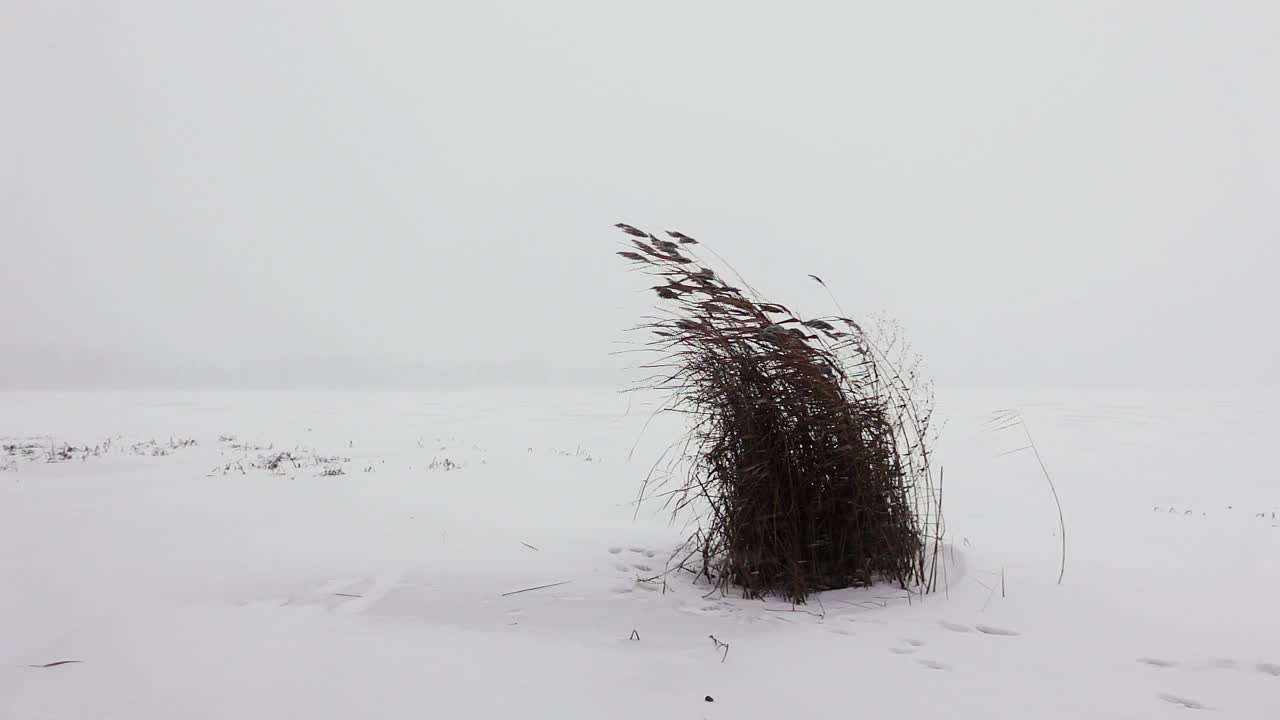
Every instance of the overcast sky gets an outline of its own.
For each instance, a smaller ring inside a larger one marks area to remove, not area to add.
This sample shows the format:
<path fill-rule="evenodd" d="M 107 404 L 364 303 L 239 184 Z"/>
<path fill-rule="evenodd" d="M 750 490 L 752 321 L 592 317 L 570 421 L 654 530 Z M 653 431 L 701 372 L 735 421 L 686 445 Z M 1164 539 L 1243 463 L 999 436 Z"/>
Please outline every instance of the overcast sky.
<path fill-rule="evenodd" d="M 887 312 L 900 321 L 940 382 L 1024 384 L 1273 383 L 1280 347 L 1274 316 L 1280 307 L 1280 4 L 1270 0 L 1047 2 L 458 1 L 402 0 L 2 0 L 0 18 L 0 384 L 298 382 L 354 384 L 464 378 L 467 367 L 513 379 L 568 372 L 607 380 L 624 359 L 609 356 L 651 301 L 644 280 L 617 258 L 615 222 L 681 230 L 713 246 L 764 293 L 816 315 L 830 309 L 806 273 L 822 274 L 851 315 Z"/>

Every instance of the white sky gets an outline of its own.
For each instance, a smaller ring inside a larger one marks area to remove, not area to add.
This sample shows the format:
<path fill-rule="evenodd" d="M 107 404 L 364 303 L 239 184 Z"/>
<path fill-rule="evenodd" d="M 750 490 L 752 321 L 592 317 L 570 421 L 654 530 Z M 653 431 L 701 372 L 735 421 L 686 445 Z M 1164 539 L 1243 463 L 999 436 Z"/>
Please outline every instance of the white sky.
<path fill-rule="evenodd" d="M 516 380 L 560 369 L 607 380 L 623 360 L 607 356 L 650 303 L 645 281 L 616 257 L 614 222 L 681 230 L 710 244 L 772 298 L 818 315 L 829 309 L 805 273 L 823 275 L 852 315 L 886 311 L 901 321 L 939 380 L 978 383 L 1272 383 L 1279 360 L 1277 267 L 1280 261 L 1280 2 L 1222 0 L 1126 2 L 698 2 L 330 0 L 0 0 L 0 385 L 144 382 L 366 383 L 455 379 L 468 366 Z"/>

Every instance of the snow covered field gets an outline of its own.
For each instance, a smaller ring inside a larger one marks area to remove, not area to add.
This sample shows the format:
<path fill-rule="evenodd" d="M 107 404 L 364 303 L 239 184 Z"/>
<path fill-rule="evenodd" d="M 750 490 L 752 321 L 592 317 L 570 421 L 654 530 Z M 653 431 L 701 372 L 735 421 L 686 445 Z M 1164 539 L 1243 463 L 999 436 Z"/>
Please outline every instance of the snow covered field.
<path fill-rule="evenodd" d="M 0 399 L 0 719 L 61 718 L 558 718 L 1164 718 L 1207 713 L 1234 718 L 1280 718 L 1280 490 L 1273 455 L 1280 418 L 1277 392 L 1063 392 L 939 391 L 949 548 L 946 592 L 910 600 L 891 587 L 827 593 L 804 608 L 710 594 L 679 573 L 659 577 L 682 532 L 655 506 L 633 506 L 640 481 L 679 429 L 669 418 L 651 424 L 628 462 L 651 407 L 605 390 L 540 389 L 353 391 L 3 391 Z M 1059 489 L 1067 521 L 1067 569 L 1060 587 L 1056 508 L 1035 462 L 1018 430 L 993 431 L 992 411 L 1019 408 Z"/>

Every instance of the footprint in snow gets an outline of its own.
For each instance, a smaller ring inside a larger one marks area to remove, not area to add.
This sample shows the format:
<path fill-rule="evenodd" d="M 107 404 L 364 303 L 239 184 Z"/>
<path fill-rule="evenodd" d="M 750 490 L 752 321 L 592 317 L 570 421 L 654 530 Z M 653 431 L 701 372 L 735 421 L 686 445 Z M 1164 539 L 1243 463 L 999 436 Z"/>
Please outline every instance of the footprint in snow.
<path fill-rule="evenodd" d="M 945 629 L 953 632 L 968 633 L 973 632 L 973 628 L 967 625 L 952 622 L 943 620 L 939 624 Z"/>
<path fill-rule="evenodd" d="M 926 659 L 918 659 L 917 662 L 924 667 L 934 670 L 942 670 L 944 671 L 951 670 L 950 666 L 944 663 L 938 661 Z"/>
<path fill-rule="evenodd" d="M 992 635 L 1010 637 L 1020 636 L 1020 632 L 1003 628 L 980 624 L 975 626 L 976 630 L 987 635 Z"/>
<path fill-rule="evenodd" d="M 608 553 L 616 555 L 622 552 L 622 547 L 612 547 L 608 549 Z"/>
<path fill-rule="evenodd" d="M 1212 709 L 1207 706 L 1195 700 L 1170 694 L 1160 694 L 1158 698 L 1168 703 L 1180 706 L 1184 708 L 1196 710 L 1207 710 Z"/>
<path fill-rule="evenodd" d="M 1280 677 L 1280 664 L 1261 661 L 1251 664 L 1229 658 L 1217 658 L 1204 662 L 1191 664 L 1187 669 L 1218 670 L 1247 670 L 1251 667 L 1258 673 L 1275 677 Z M 1157 658 L 1143 657 L 1136 661 L 1142 664 L 1160 668 L 1180 668 L 1184 665 L 1175 661 Z"/>
<path fill-rule="evenodd" d="M 650 572 L 653 570 L 650 566 L 640 563 L 631 564 L 631 568 L 644 572 Z"/>
<path fill-rule="evenodd" d="M 907 655 L 914 654 L 917 650 L 925 645 L 924 641 L 913 638 L 909 638 L 904 641 L 907 646 L 901 647 L 890 648 L 890 652 L 899 655 Z"/>

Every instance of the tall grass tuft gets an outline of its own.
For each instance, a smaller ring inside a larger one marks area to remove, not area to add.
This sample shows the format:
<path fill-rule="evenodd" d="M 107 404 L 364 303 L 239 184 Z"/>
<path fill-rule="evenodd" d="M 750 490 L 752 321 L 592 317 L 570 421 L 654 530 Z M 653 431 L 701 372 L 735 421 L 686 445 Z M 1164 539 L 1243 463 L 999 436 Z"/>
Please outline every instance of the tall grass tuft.
<path fill-rule="evenodd" d="M 735 587 L 748 597 L 776 595 L 801 604 L 814 592 L 888 582 L 921 594 L 935 588 L 942 532 L 941 480 L 934 481 L 929 457 L 931 393 L 917 384 L 916 371 L 890 357 L 891 344 L 875 339 L 844 314 L 804 319 L 781 304 L 762 299 L 739 277 L 737 287 L 699 257 L 703 245 L 678 231 L 661 238 L 627 224 L 618 224 L 627 247 L 617 254 L 657 281 L 658 314 L 642 321 L 643 346 L 659 358 L 643 366 L 654 373 L 639 387 L 666 392 L 663 410 L 687 416 L 692 426 L 664 475 L 646 477 L 641 497 L 663 496 L 677 516 L 692 513 L 691 532 L 677 563 L 725 591 Z"/>

